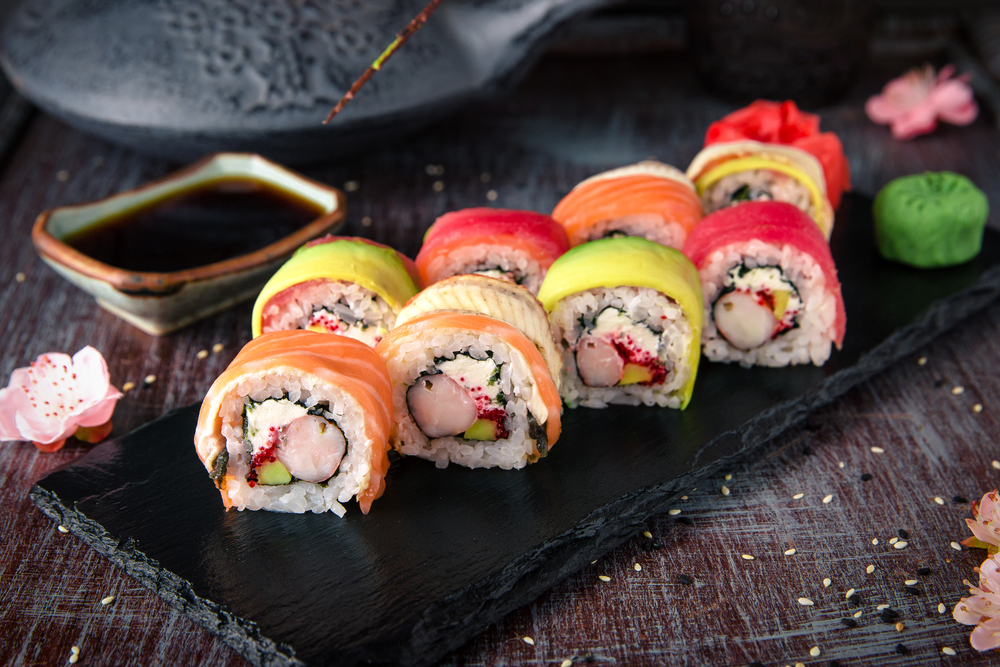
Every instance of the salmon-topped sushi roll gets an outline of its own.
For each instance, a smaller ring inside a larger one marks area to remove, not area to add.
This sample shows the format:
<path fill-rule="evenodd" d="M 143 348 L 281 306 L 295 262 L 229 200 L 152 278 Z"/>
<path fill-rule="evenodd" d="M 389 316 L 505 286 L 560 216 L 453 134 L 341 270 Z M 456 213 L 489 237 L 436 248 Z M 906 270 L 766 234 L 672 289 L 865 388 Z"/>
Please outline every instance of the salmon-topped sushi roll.
<path fill-rule="evenodd" d="M 197 454 L 220 490 L 225 507 L 298 513 L 331 511 L 342 516 L 345 511 L 342 503 L 356 497 L 363 514 L 384 491 L 391 417 L 390 382 L 384 363 L 370 346 L 348 337 L 304 331 L 283 331 L 264 334 L 248 343 L 211 387 L 202 404 L 194 440 Z"/>
<path fill-rule="evenodd" d="M 524 286 L 533 294 L 537 293 L 546 272 L 553 261 L 569 249 L 569 241 L 561 225 L 548 216 L 530 211 L 483 208 L 472 208 L 445 214 L 436 220 L 425 234 L 423 245 L 415 260 L 425 284 L 429 285 L 450 276 L 475 273 L 511 281 Z"/>
<path fill-rule="evenodd" d="M 669 247 L 680 249 L 691 230 L 702 217 L 702 204 L 690 179 L 681 171 L 669 165 L 650 160 L 633 165 L 608 171 L 584 180 L 562 199 L 553 211 L 552 217 L 565 227 L 572 247 L 587 241 L 616 236 L 640 236 Z"/>

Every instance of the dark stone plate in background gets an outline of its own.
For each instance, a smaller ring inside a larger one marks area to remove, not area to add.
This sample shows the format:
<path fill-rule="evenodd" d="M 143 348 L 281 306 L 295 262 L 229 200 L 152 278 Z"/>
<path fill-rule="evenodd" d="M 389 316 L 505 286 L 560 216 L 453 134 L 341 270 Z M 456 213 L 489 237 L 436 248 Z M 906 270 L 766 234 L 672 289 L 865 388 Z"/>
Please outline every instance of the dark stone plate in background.
<path fill-rule="evenodd" d="M 873 247 L 869 198 L 848 194 L 839 213 L 832 244 L 844 290 L 848 321 L 845 345 L 823 368 L 750 369 L 703 362 L 688 410 L 616 407 L 605 410 L 566 410 L 562 437 L 547 458 L 520 471 L 470 470 L 453 465 L 441 471 L 425 460 L 407 459 L 390 467 L 385 494 L 365 517 L 352 502 L 345 517 L 226 511 L 198 459 L 191 443 L 199 406 L 179 410 L 122 438 L 100 445 L 76 462 L 40 480 L 31 496 L 43 511 L 258 664 L 352 665 L 357 663 L 427 665 L 636 533 L 643 520 L 735 457 L 745 457 L 758 446 L 1000 296 L 1000 233 L 987 229 L 981 255 L 965 266 L 922 272 L 881 260 Z"/>

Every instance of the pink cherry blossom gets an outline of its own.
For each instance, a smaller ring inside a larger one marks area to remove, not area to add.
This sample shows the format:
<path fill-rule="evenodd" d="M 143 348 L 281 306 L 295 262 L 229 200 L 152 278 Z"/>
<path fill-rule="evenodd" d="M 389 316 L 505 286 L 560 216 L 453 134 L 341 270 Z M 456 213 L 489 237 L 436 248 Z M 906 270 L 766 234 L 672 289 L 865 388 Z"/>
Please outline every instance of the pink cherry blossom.
<path fill-rule="evenodd" d="M 54 451 L 62 447 L 67 438 L 79 432 L 83 439 L 93 443 L 111 431 L 109 422 L 121 392 L 110 384 L 107 363 L 99 351 L 87 345 L 70 358 L 67 354 L 55 352 L 41 355 L 29 367 L 16 369 L 12 374 L 8 386 L 0 390 L 0 440 L 31 440 L 41 451 Z"/>
<path fill-rule="evenodd" d="M 977 570 L 980 576 L 979 586 L 975 587 L 967 579 L 964 583 L 969 586 L 972 597 L 961 599 L 954 609 L 953 616 L 959 623 L 976 626 L 970 637 L 971 646 L 979 651 L 991 650 L 1000 646 L 1000 563 L 995 557 L 985 560 Z"/>
<path fill-rule="evenodd" d="M 903 140 L 933 131 L 936 127 L 938 119 L 956 125 L 966 125 L 974 121 L 978 113 L 978 108 L 971 88 L 968 84 L 969 75 L 952 78 L 954 67 L 950 65 L 943 68 L 936 76 L 932 67 L 928 65 L 921 69 L 914 69 L 886 84 L 881 94 L 869 98 L 865 106 L 866 115 L 875 123 L 891 125 L 893 137 Z"/>
<path fill-rule="evenodd" d="M 972 547 L 986 548 L 990 556 L 996 556 L 1000 551 L 1000 491 L 994 490 L 984 495 L 977 505 L 974 501 L 971 508 L 974 519 L 965 519 L 974 536 L 962 542 L 967 546 Z"/>

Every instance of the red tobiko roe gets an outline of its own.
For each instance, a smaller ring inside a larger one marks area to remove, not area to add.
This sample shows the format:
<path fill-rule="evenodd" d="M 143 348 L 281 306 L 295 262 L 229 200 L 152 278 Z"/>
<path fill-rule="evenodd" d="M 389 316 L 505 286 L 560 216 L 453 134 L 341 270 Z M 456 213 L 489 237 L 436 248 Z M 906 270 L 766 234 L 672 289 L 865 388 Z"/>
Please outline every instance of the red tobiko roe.
<path fill-rule="evenodd" d="M 820 116 L 800 111 L 794 101 L 775 102 L 764 100 L 758 100 L 745 107 L 733 112 L 710 125 L 705 137 L 704 145 L 749 139 L 762 142 L 790 145 L 808 152 L 818 159 L 824 170 L 828 197 L 833 207 L 838 209 L 843 191 L 850 190 L 850 172 L 841 141 L 834 133 L 819 131 Z"/>

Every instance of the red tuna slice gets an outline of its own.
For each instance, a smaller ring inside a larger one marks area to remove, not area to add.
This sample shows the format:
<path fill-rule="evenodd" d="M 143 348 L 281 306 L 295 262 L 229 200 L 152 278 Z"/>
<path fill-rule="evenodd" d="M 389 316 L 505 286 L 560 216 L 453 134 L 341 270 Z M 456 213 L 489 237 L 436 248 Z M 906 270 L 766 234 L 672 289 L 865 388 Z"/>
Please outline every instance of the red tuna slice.
<path fill-rule="evenodd" d="M 781 202 L 762 201 L 745 203 L 719 210 L 703 218 L 689 236 L 682 251 L 700 271 L 712 253 L 724 247 L 736 244 L 743 245 L 754 239 L 779 247 L 789 245 L 813 258 L 819 265 L 826 279 L 827 288 L 834 291 L 836 302 L 835 334 L 833 339 L 839 350 L 842 345 L 846 327 L 846 315 L 836 269 L 829 246 L 820 229 L 812 219 L 793 205 Z"/>

